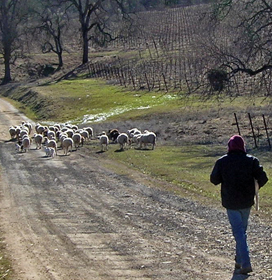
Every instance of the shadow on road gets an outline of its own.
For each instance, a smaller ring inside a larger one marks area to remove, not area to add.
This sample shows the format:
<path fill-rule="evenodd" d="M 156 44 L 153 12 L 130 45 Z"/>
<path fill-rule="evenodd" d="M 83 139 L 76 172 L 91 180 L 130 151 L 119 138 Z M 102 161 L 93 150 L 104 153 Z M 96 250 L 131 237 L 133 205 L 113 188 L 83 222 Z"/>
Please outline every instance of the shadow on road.
<path fill-rule="evenodd" d="M 232 277 L 231 280 L 242 280 L 247 279 L 251 276 L 249 275 L 247 275 L 237 274 L 234 272 Z"/>

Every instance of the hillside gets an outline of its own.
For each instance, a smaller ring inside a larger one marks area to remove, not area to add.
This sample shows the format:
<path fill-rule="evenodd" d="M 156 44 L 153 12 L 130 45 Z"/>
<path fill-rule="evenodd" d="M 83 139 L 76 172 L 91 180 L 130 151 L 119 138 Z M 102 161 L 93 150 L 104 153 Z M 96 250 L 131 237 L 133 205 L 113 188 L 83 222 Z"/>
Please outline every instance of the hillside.
<path fill-rule="evenodd" d="M 42 79 L 48 81 L 54 81 L 62 79 L 72 79 L 79 76 L 83 78 L 102 78 L 112 84 L 116 84 L 134 90 L 143 90 L 192 94 L 197 93 L 203 96 L 217 95 L 222 93 L 213 89 L 207 77 L 211 70 L 216 70 L 220 64 L 220 60 L 212 52 L 212 42 L 208 32 L 211 28 L 209 18 L 211 6 L 207 4 L 186 7 L 182 7 L 137 13 L 134 17 L 134 31 L 109 43 L 102 48 L 90 43 L 90 56 L 89 63 L 81 66 L 81 50 L 79 42 L 76 46 L 73 39 L 65 38 L 65 49 L 70 51 L 63 54 L 64 65 L 63 69 L 55 74 L 44 77 L 41 70 L 48 66 L 54 68 L 57 62 L 57 56 L 53 54 L 41 54 L 35 49 L 23 59 L 18 59 L 12 69 L 14 80 L 19 81 Z M 252 77 L 245 75 L 238 75 L 235 79 L 223 81 L 223 93 L 233 97 L 241 95 L 251 96 L 257 94 L 266 93 L 267 87 L 259 82 L 258 77 Z M 218 44 L 228 48 L 231 43 L 226 23 L 216 33 Z"/>

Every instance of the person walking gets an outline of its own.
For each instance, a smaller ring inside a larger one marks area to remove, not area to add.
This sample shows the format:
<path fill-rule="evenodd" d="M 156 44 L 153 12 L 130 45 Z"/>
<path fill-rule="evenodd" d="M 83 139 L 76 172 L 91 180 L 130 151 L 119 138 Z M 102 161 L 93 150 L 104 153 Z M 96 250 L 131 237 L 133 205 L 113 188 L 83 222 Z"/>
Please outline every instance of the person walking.
<path fill-rule="evenodd" d="M 266 173 L 260 164 L 258 158 L 251 155 L 246 152 L 244 139 L 239 135 L 233 135 L 228 142 L 228 153 L 217 160 L 210 175 L 210 181 L 215 185 L 221 184 L 221 198 L 223 207 L 226 208 L 228 217 L 236 243 L 235 269 L 235 273 L 242 274 L 247 274 L 253 271 L 252 269 L 247 241 L 247 227 L 251 208 L 254 204 L 255 188 L 255 179 L 261 189 L 266 184 L 268 180 Z"/>

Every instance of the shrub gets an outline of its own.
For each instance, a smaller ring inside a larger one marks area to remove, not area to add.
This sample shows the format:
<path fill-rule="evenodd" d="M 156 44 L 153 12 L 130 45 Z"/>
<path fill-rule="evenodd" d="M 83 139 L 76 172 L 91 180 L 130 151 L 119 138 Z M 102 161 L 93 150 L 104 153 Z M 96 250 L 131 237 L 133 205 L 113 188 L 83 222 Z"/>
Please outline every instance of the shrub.
<path fill-rule="evenodd" d="M 226 82 L 228 82 L 229 81 L 227 72 L 225 70 L 219 69 L 212 69 L 208 71 L 207 78 L 211 86 L 214 91 L 221 91 L 224 89 Z"/>

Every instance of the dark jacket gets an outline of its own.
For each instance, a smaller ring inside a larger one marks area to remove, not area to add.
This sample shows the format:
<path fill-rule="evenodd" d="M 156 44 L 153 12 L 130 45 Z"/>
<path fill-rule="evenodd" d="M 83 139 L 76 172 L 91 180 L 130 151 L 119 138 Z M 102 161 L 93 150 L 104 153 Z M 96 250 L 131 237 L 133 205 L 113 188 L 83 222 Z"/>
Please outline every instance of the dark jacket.
<path fill-rule="evenodd" d="M 255 183 L 254 178 L 258 181 L 260 188 L 265 185 L 268 180 L 267 176 L 261 165 L 259 164 L 259 160 L 255 157 L 244 152 L 234 151 L 236 152 L 230 152 L 217 160 L 210 176 L 210 181 L 216 185 L 221 183 L 221 192 L 222 204 L 224 208 L 231 209 L 242 209 L 251 207 L 254 203 L 255 187 Z"/>

